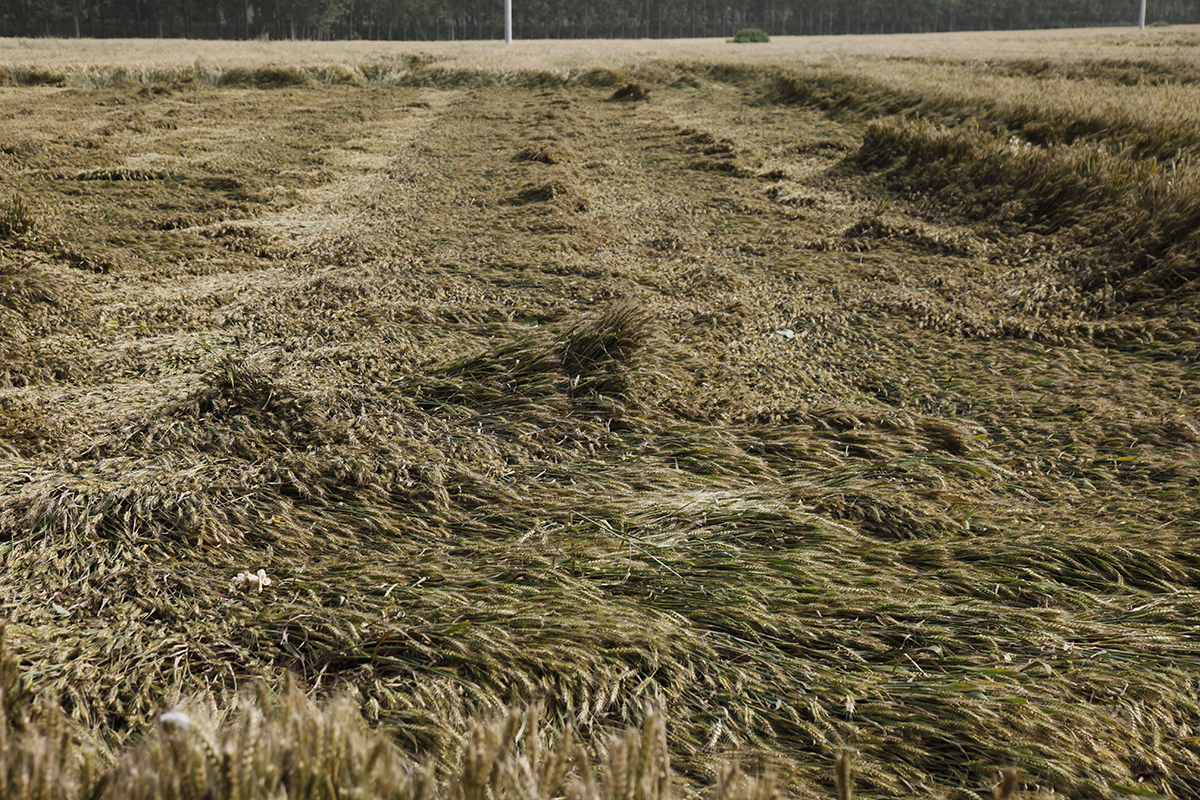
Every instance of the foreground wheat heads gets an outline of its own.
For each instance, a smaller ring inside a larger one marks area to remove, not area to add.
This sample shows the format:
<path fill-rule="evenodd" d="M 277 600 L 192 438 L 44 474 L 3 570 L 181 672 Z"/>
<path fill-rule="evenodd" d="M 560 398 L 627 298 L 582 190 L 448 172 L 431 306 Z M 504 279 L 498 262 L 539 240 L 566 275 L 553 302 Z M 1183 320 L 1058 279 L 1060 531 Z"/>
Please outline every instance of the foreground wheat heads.
<path fill-rule="evenodd" d="M 211 700 L 192 699 L 182 710 L 167 711 L 139 743 L 112 755 L 57 713 L 48 714 L 41 724 L 6 717 L 0 727 L 0 791 L 11 800 L 69 799 L 252 800 L 263 798 L 392 798 L 407 800 L 665 800 L 681 795 L 672 782 L 663 713 L 648 708 L 641 728 L 613 735 L 599 749 L 599 765 L 593 766 L 586 747 L 574 738 L 571 727 L 551 731 L 541 725 L 538 709 L 512 709 L 489 720 L 477 720 L 455 767 L 441 772 L 433 761 L 413 762 L 384 736 L 366 726 L 352 700 L 345 696 L 316 705 L 290 681 L 280 695 L 261 688 L 242 697 L 234 709 L 218 710 Z M 709 795 L 715 800 L 779 800 L 786 791 L 772 776 L 754 778 L 731 764 L 720 771 Z M 834 777 L 837 800 L 853 798 L 852 755 L 842 750 L 836 756 Z M 995 800 L 1014 798 L 1018 780 L 1016 770 L 1004 770 L 994 791 Z"/>
<path fill-rule="evenodd" d="M 22 681 L 16 660 L 4 651 L 0 629 L 0 795 L 8 800 L 62 800 L 114 798 L 125 800 L 225 800 L 359 798 L 393 798 L 397 800 L 667 800 L 682 794 L 673 784 L 664 713 L 648 706 L 640 727 L 614 734 L 591 748 L 577 739 L 571 726 L 546 727 L 537 708 L 513 708 L 489 718 L 477 718 L 454 765 L 439 765 L 431 759 L 414 760 L 380 732 L 368 728 L 351 696 L 342 695 L 322 703 L 313 702 L 290 676 L 277 694 L 261 683 L 222 708 L 213 697 L 194 697 L 159 715 L 156 726 L 132 744 L 115 752 L 52 704 L 35 700 Z M 773 775 L 752 778 L 732 763 L 721 769 L 711 790 L 711 800 L 780 800 L 787 790 Z M 843 749 L 835 755 L 834 782 L 837 800 L 853 798 L 853 754 Z M 1018 784 L 1017 770 L 1002 770 L 994 800 L 1013 798 Z"/>

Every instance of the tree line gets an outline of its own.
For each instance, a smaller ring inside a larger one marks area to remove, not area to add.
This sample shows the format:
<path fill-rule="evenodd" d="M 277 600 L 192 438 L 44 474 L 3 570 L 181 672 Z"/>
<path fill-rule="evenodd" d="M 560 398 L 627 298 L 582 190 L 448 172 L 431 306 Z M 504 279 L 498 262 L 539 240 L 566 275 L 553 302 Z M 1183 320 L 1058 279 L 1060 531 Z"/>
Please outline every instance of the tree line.
<path fill-rule="evenodd" d="M 515 38 L 642 38 L 731 36 L 738 28 L 758 27 L 773 35 L 814 35 L 1136 25 L 1139 0 L 1058 0 L 1052 3 L 1033 0 L 513 0 Z M 503 0 L 4 0 L 0 5 L 0 37 L 116 37 L 430 40 L 503 38 Z M 1200 22 L 1200 0 L 1151 0 L 1146 23 L 1184 24 Z"/>

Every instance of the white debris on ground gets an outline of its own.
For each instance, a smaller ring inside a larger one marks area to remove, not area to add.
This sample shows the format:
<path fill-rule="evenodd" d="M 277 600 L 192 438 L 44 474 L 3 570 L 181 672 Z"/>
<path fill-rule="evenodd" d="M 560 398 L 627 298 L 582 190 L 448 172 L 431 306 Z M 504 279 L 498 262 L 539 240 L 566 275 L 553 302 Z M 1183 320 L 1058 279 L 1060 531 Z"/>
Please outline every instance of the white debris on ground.
<path fill-rule="evenodd" d="M 160 727 L 167 731 L 182 730 L 189 730 L 192 726 L 192 721 L 189 715 L 181 711 L 175 710 L 169 710 L 159 715 L 157 720 Z"/>
<path fill-rule="evenodd" d="M 239 573 L 233 580 L 233 584 L 236 589 L 249 593 L 251 591 L 259 593 L 267 586 L 271 585 L 272 581 L 266 574 L 264 569 L 259 569 L 256 574 L 248 571 Z"/>

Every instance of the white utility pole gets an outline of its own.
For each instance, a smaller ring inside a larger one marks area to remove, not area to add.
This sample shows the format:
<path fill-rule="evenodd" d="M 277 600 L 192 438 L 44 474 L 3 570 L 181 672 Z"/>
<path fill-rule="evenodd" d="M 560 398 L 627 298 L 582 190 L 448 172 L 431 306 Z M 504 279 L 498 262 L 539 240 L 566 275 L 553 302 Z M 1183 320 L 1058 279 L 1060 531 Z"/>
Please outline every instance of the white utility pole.
<path fill-rule="evenodd" d="M 505 0 L 505 40 L 506 44 L 512 44 L 512 0 Z M 1145 1 L 1143 0 L 1143 7 Z"/>
<path fill-rule="evenodd" d="M 1145 25 L 1146 0 L 1141 0 L 1140 6 L 1139 23 L 1139 29 L 1144 31 Z M 506 0 L 506 2 L 511 2 L 511 0 Z"/>

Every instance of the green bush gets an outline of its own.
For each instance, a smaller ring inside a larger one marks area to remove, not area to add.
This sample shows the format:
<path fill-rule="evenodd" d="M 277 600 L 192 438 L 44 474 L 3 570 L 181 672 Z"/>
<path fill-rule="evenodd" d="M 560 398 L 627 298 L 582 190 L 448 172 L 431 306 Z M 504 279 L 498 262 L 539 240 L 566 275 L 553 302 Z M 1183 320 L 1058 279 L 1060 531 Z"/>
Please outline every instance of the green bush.
<path fill-rule="evenodd" d="M 763 30 L 756 28 L 746 28 L 738 31 L 730 41 L 734 43 L 766 43 L 770 41 L 769 35 Z"/>

